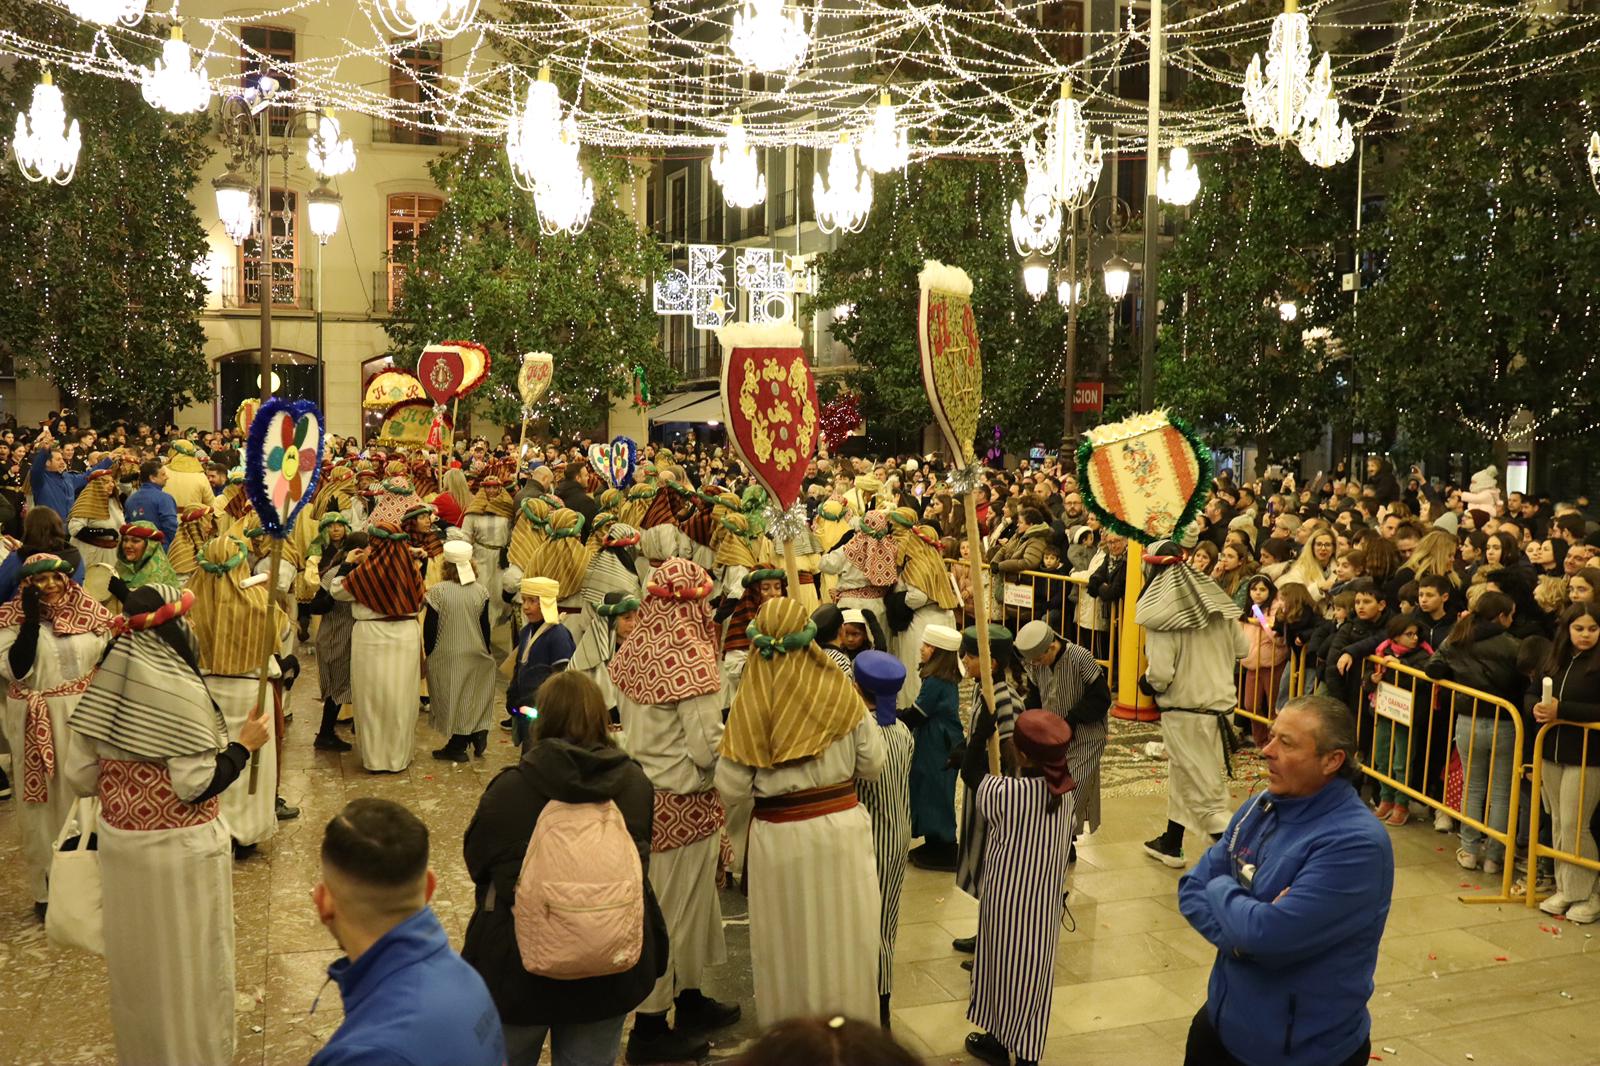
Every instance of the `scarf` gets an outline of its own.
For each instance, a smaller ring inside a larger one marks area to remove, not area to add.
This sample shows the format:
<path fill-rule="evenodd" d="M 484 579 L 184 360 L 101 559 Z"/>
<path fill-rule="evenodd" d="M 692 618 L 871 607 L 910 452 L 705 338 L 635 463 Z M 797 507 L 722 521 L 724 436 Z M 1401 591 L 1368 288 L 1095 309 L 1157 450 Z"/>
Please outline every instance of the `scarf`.
<path fill-rule="evenodd" d="M 287 625 L 287 616 L 273 604 L 265 582 L 244 589 L 242 583 L 249 574 L 246 545 L 234 535 L 213 538 L 203 547 L 197 572 L 189 580 L 196 598 L 188 617 L 200 641 L 201 672 L 221 676 L 257 676 L 266 655 L 276 649 L 278 637 Z"/>
<path fill-rule="evenodd" d="M 409 482 L 404 480 L 385 480 L 381 485 L 381 489 L 375 506 L 369 516 L 368 525 L 387 523 L 399 528 L 411 512 L 428 506 L 416 492 Z"/>
<path fill-rule="evenodd" d="M 720 749 L 722 755 L 749 767 L 767 769 L 816 757 L 841 738 L 851 733 L 863 720 L 866 704 L 852 682 L 814 642 L 815 630 L 804 607 L 796 600 L 784 597 L 763 604 L 749 630 L 753 647 L 732 705 Z"/>
<path fill-rule="evenodd" d="M 111 631 L 112 615 L 106 608 L 90 597 L 71 577 L 72 567 L 56 556 L 39 552 L 25 559 L 23 579 L 13 597 L 0 607 L 0 629 L 21 625 L 24 620 L 20 594 L 29 577 L 39 573 L 52 572 L 62 573 L 68 582 L 67 589 L 56 603 L 41 603 L 41 623 L 49 628 L 59 637 L 88 633 L 103 634 Z"/>
<path fill-rule="evenodd" d="M 355 472 L 348 466 L 337 466 L 325 473 L 309 508 L 310 515 L 320 521 L 326 514 L 340 511 L 343 501 L 351 496 L 355 487 Z"/>
<path fill-rule="evenodd" d="M 420 611 L 427 591 L 423 577 L 411 554 L 407 536 L 393 525 L 386 523 L 369 527 L 370 542 L 368 555 L 345 576 L 344 587 L 357 602 L 382 617 L 391 618 L 413 615 Z"/>
<path fill-rule="evenodd" d="M 893 585 L 897 578 L 895 564 L 895 546 L 888 538 L 889 519 L 883 511 L 873 511 L 866 514 L 859 523 L 857 533 L 842 549 L 846 558 L 866 575 L 868 585 L 887 588 Z"/>
<path fill-rule="evenodd" d="M 130 596 L 128 606 L 156 607 L 116 619 L 116 632 L 80 702 L 69 715 L 69 725 L 78 732 L 152 760 L 179 757 L 220 749 L 227 743 L 226 722 L 192 661 L 177 649 L 192 646 L 195 634 L 183 619 L 195 603 L 195 593 L 170 587 L 150 586 L 138 597 Z"/>
<path fill-rule="evenodd" d="M 485 478 L 469 504 L 465 514 L 488 514 L 510 519 L 516 511 L 515 501 L 506 491 L 498 479 Z"/>
<path fill-rule="evenodd" d="M 726 531 L 720 542 L 715 555 L 714 564 L 719 567 L 734 566 L 753 568 L 757 565 L 753 544 L 756 534 L 751 530 L 748 518 L 744 514 L 732 513 L 723 518 L 721 524 Z"/>
<path fill-rule="evenodd" d="M 584 520 L 578 512 L 561 507 L 550 515 L 548 539 L 535 553 L 533 567 L 528 573 L 553 579 L 560 585 L 559 599 L 564 600 L 579 593 L 583 587 L 585 574 L 594 549 L 585 545 L 582 535 Z"/>
<path fill-rule="evenodd" d="M 1241 614 L 1239 606 L 1215 581 L 1197 572 L 1182 561 L 1182 549 L 1173 541 L 1164 541 L 1149 548 L 1145 556 L 1147 569 L 1155 569 L 1135 605 L 1135 623 L 1150 630 L 1168 632 L 1202 628 L 1215 615 L 1231 620 L 1237 620 Z M 1153 559 L 1171 560 L 1156 564 Z"/>
<path fill-rule="evenodd" d="M 75 520 L 82 520 L 88 524 L 103 524 L 110 519 L 110 501 L 116 482 L 111 469 L 90 472 L 85 486 L 71 506 L 67 519 L 69 524 Z"/>
<path fill-rule="evenodd" d="M 832 551 L 841 539 L 849 532 L 851 527 L 848 515 L 848 503 L 843 496 L 833 495 L 828 498 L 818 509 L 812 524 L 812 529 L 823 552 Z"/>
<path fill-rule="evenodd" d="M 508 565 L 518 568 L 525 574 L 532 573 L 532 568 L 536 555 L 548 538 L 550 506 L 544 498 L 535 496 L 524 499 L 519 509 L 507 550 Z"/>
<path fill-rule="evenodd" d="M 672 704 L 718 691 L 722 687 L 714 621 L 707 599 L 713 583 L 702 567 L 686 559 L 672 557 L 654 571 L 634 632 L 619 648 L 611 663 L 611 678 L 619 691 L 640 705 Z"/>
<path fill-rule="evenodd" d="M 198 506 L 188 509 L 183 513 L 177 536 L 167 555 L 168 562 L 174 572 L 182 578 L 190 577 L 198 568 L 201 547 L 215 530 L 215 512 L 208 507 Z"/>
<path fill-rule="evenodd" d="M 935 546 L 938 538 L 935 531 L 930 526 L 917 526 L 907 534 L 902 548 L 904 559 L 900 576 L 906 584 L 919 590 L 941 609 L 953 610 L 959 603 L 942 556 Z"/>
<path fill-rule="evenodd" d="M 146 522 L 135 522 L 122 527 L 121 536 L 125 540 L 131 537 L 141 539 L 144 545 L 143 552 L 137 561 L 130 563 L 119 552 L 116 565 L 116 573 L 131 590 L 148 585 L 180 586 L 182 582 L 169 560 L 159 541 L 159 532 L 154 525 Z"/>

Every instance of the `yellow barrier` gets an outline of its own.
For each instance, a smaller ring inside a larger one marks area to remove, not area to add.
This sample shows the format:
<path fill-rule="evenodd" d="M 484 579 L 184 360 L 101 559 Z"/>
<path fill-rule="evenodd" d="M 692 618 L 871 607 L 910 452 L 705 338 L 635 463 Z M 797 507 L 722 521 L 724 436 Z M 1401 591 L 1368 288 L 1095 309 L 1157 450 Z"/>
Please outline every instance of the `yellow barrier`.
<path fill-rule="evenodd" d="M 1087 595 L 1087 579 L 1065 574 L 1031 571 L 1004 575 L 1005 581 L 995 582 L 988 564 L 983 564 L 984 573 L 990 585 L 996 609 L 990 618 L 1015 633 L 1030 620 L 1044 619 L 1063 637 L 1088 650 L 1107 672 L 1108 685 L 1115 689 L 1116 655 L 1121 625 L 1122 605 L 1120 600 L 1111 603 L 1106 629 L 1096 629 L 1078 624 L 1073 597 Z M 946 559 L 946 565 L 954 572 L 957 567 L 966 568 L 966 561 Z"/>
<path fill-rule="evenodd" d="M 1249 668 L 1242 659 L 1236 668 L 1236 715 L 1263 727 L 1269 727 L 1272 719 L 1283 702 L 1304 694 L 1307 648 L 1303 646 L 1287 653 L 1285 659 L 1280 663 Z M 1258 747 L 1265 744 L 1264 733 L 1258 731 L 1253 735 Z M 1288 687 L 1284 691 L 1284 678 L 1287 673 Z"/>
<path fill-rule="evenodd" d="M 1538 860 L 1546 856 L 1558 862 L 1600 871 L 1600 858 L 1596 857 L 1594 840 L 1590 833 L 1590 818 L 1583 813 L 1600 793 L 1600 780 L 1592 780 L 1589 772 L 1600 768 L 1589 765 L 1590 735 L 1600 731 L 1600 723 L 1580 723 L 1557 720 L 1543 725 L 1534 737 L 1529 816 L 1528 851 L 1525 897 L 1527 907 L 1535 907 L 1539 901 L 1536 891 Z M 1558 775 L 1549 775 L 1544 754 L 1544 744 L 1548 734 L 1557 728 L 1581 731 L 1580 762 L 1576 765 L 1550 762 L 1562 769 Z M 1549 806 L 1552 824 L 1552 845 L 1539 843 L 1541 817 L 1543 804 Z M 1547 788 L 1552 793 L 1542 805 L 1540 798 Z M 1568 838 L 1573 842 L 1570 850 L 1562 846 Z"/>

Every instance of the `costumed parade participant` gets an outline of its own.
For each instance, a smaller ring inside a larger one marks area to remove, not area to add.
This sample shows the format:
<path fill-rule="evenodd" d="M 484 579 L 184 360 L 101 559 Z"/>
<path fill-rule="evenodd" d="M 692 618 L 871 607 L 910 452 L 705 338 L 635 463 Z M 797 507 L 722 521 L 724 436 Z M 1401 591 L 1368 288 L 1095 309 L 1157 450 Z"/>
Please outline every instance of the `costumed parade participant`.
<path fill-rule="evenodd" d="M 370 771 L 397 772 L 406 769 L 412 757 L 420 699 L 421 629 L 417 619 L 426 591 L 416 560 L 412 557 L 406 534 L 390 522 L 374 522 L 368 529 L 369 547 L 348 554 L 339 574 L 330 579 L 329 590 L 334 599 L 352 603 L 351 676 L 358 746 L 364 767 Z"/>
<path fill-rule="evenodd" d="M 332 578 L 337 575 L 347 553 L 367 543 L 366 535 L 353 533 L 343 512 L 329 511 L 320 518 L 318 536 L 311 545 L 302 584 L 314 584 L 311 611 L 320 617 L 315 639 L 322 712 L 318 731 L 313 745 L 316 750 L 342 752 L 352 750 L 351 744 L 336 735 L 336 727 L 343 706 L 352 702 L 351 683 L 351 642 L 354 621 L 351 603 L 333 599 L 328 587 Z"/>
<path fill-rule="evenodd" d="M 449 741 L 431 754 L 437 759 L 459 763 L 468 761 L 467 748 L 482 758 L 487 746 L 488 730 L 494 721 L 498 692 L 497 665 L 491 652 L 489 609 L 491 596 L 473 572 L 473 546 L 463 541 L 451 541 L 443 545 L 443 576 L 440 582 L 427 591 L 424 602 L 423 638 L 428 664 L 431 725 Z"/>
<path fill-rule="evenodd" d="M 990 737 L 999 732 L 1002 773 L 1013 773 L 1016 760 L 1011 738 L 1017 716 L 1023 709 L 1009 681 L 1009 668 L 1013 655 L 1012 632 L 992 622 L 988 627 L 995 703 L 992 710 L 985 704 L 982 684 L 974 684 L 970 731 L 960 763 L 960 779 L 964 788 L 957 847 L 956 884 L 967 894 L 980 899 L 985 826 L 975 796 L 982 779 L 988 768 L 987 751 Z M 977 626 L 969 626 L 963 632 L 959 654 L 967 676 L 978 678 L 981 667 Z M 958 941 L 958 950 L 970 951 L 972 940 Z"/>
<path fill-rule="evenodd" d="M 119 530 L 123 524 L 124 511 L 117 495 L 117 466 L 89 472 L 83 490 L 77 496 L 65 518 L 66 533 L 74 540 L 85 565 L 101 564 L 114 567 L 117 561 Z"/>
<path fill-rule="evenodd" d="M 871 819 L 875 862 L 881 898 L 879 939 L 878 986 L 881 1024 L 888 1027 L 893 980 L 893 966 L 911 830 L 909 780 L 913 743 L 909 729 L 897 716 L 898 696 L 906 681 L 906 669 L 895 657 L 883 652 L 865 652 L 854 661 L 854 680 L 869 702 L 885 748 L 882 770 L 877 779 L 857 779 L 856 790 Z"/>
<path fill-rule="evenodd" d="M 601 694 L 614 726 L 620 725 L 617 694 L 609 673 L 609 664 L 617 649 L 634 631 L 641 602 L 637 596 L 621 592 L 608 592 L 600 604 L 586 604 L 578 623 L 580 631 L 569 668 L 583 673 L 593 681 Z"/>
<path fill-rule="evenodd" d="M 741 595 L 736 598 L 726 595 L 716 615 L 720 625 L 724 685 L 730 699 L 736 693 L 750 649 L 750 638 L 747 633 L 748 626 L 764 603 L 787 594 L 787 578 L 783 569 L 757 568 L 744 574 L 740 580 Z"/>
<path fill-rule="evenodd" d="M 614 592 L 638 598 L 642 590 L 636 567 L 636 549 L 640 539 L 639 531 L 612 518 L 610 512 L 600 512 L 590 535 L 590 553 L 582 584 L 582 595 L 587 604 L 599 604 Z"/>
<path fill-rule="evenodd" d="M 755 653 L 731 708 L 715 777 L 725 804 L 754 798 L 748 864 L 751 950 L 758 1018 L 764 1027 L 794 1016 L 839 1014 L 869 1021 L 878 1011 L 878 936 L 880 904 L 871 819 L 857 799 L 856 780 L 878 778 L 885 760 L 883 738 L 859 691 L 814 644 L 815 629 L 800 603 L 783 597 L 763 605 L 751 627 Z"/>
<path fill-rule="evenodd" d="M 112 590 L 118 599 L 126 599 L 126 592 L 151 584 L 179 587 L 183 582 L 171 565 L 163 548 L 163 535 L 152 523 L 136 522 L 121 526 L 118 557 Z"/>
<path fill-rule="evenodd" d="M 268 653 L 276 651 L 291 625 L 288 615 L 272 602 L 264 578 L 250 576 L 246 564 L 247 548 L 236 536 L 220 536 L 205 545 L 198 572 L 188 586 L 195 594 L 195 603 L 187 618 L 199 637 L 199 664 L 208 690 L 222 712 L 230 735 L 237 735 L 257 708 L 261 664 Z M 235 781 L 221 795 L 220 813 L 236 844 L 236 853 L 241 857 L 276 833 L 277 823 L 275 798 L 279 764 L 278 742 L 276 736 L 260 747 L 258 775 L 263 782 L 252 796 L 247 781 Z M 268 699 L 281 699 L 275 684 L 268 689 Z M 276 676 L 276 663 L 268 666 L 270 677 Z M 263 714 L 271 721 L 272 708 L 263 708 Z"/>
<path fill-rule="evenodd" d="M 163 488 L 174 500 L 180 513 L 189 507 L 211 507 L 214 502 L 214 492 L 199 459 L 197 450 L 193 442 L 183 439 L 172 441 L 166 463 L 167 479 Z"/>
<path fill-rule="evenodd" d="M 832 662 L 848 677 L 853 677 L 853 659 L 838 644 L 845 617 L 836 605 L 824 602 L 811 612 L 811 621 L 816 627 L 815 643 Z"/>
<path fill-rule="evenodd" d="M 918 672 L 918 693 L 911 708 L 901 713 L 913 733 L 914 745 L 909 776 L 912 834 L 925 842 L 909 852 L 909 860 L 920 868 L 950 872 L 956 869 L 956 825 L 954 801 L 957 770 L 949 765 L 951 756 L 961 748 L 964 734 L 959 711 L 961 633 L 949 626 L 931 625 L 925 631 Z"/>
<path fill-rule="evenodd" d="M 910 614 L 904 627 L 891 636 L 892 649 L 910 674 L 915 674 L 921 662 L 926 630 L 933 625 L 953 628 L 959 599 L 939 550 L 937 532 L 927 525 L 901 525 L 902 532 L 896 533 L 900 562 L 896 597 Z M 899 697 L 901 709 L 912 707 L 916 694 L 908 684 L 902 688 Z M 909 508 L 902 508 L 894 513 L 902 523 L 908 521 Z M 891 602 L 891 613 L 898 609 Z"/>
<path fill-rule="evenodd" d="M 571 509 L 561 507 L 550 511 L 547 537 L 534 555 L 533 574 L 556 581 L 558 587 L 557 598 L 560 615 L 576 623 L 576 617 L 586 601 L 583 595 L 586 571 L 594 550 L 584 543 L 585 524 L 582 515 Z"/>
<path fill-rule="evenodd" d="M 130 593 L 115 636 L 70 720 L 73 735 L 65 774 L 77 793 L 99 797 L 97 833 L 110 1009 L 118 1063 L 129 1066 L 163 1063 L 229 1063 L 235 1050 L 235 935 L 229 831 L 217 797 L 245 771 L 251 753 L 272 742 L 271 719 L 264 715 L 249 716 L 230 742 L 227 726 L 201 675 L 195 635 L 184 619 L 196 594 L 148 585 Z"/>
<path fill-rule="evenodd" d="M 21 831 L 24 859 L 36 914 L 42 919 L 48 899 L 47 884 L 54 842 L 73 805 L 74 797 L 58 772 L 69 742 L 68 719 L 89 684 L 96 663 L 111 635 L 112 615 L 71 580 L 72 565 L 56 556 L 40 553 L 28 557 L 21 566 L 21 587 L 0 609 L 0 676 L 6 678 L 5 733 L 21 783 L 17 821 Z"/>
<path fill-rule="evenodd" d="M 525 747 L 532 723 L 527 712 L 537 710 L 535 697 L 539 687 L 550 674 L 566 669 L 575 651 L 575 642 L 570 630 L 562 624 L 558 603 L 560 585 L 555 579 L 543 577 L 527 577 L 520 581 L 519 590 L 524 623 L 516 641 L 512 679 L 507 688 L 505 709 L 508 717 L 501 727 L 511 729 L 518 747 Z"/>
<path fill-rule="evenodd" d="M 174 542 L 167 550 L 168 562 L 181 581 L 186 582 L 199 569 L 199 560 L 203 545 L 217 533 L 216 512 L 210 508 L 194 507 L 181 512 L 178 536 Z"/>
<path fill-rule="evenodd" d="M 1100 823 L 1100 765 L 1107 738 L 1107 717 L 1112 699 L 1104 670 L 1085 649 L 1059 636 L 1043 621 L 1035 619 L 1023 626 L 1014 643 L 1026 677 L 1038 694 L 1037 705 L 1065 719 L 1073 729 L 1068 755 L 1068 768 L 1074 781 L 1072 840 L 1086 827 L 1091 834 Z"/>
<path fill-rule="evenodd" d="M 462 530 L 474 547 L 473 560 L 474 570 L 488 589 L 501 589 L 501 555 L 509 545 L 516 505 L 499 477 L 491 474 L 482 478 L 462 520 Z M 502 604 L 496 600 L 490 607 L 491 626 L 497 626 L 506 615 Z"/>
<path fill-rule="evenodd" d="M 842 545 L 824 556 L 821 565 L 821 573 L 838 575 L 833 598 L 842 610 L 857 609 L 874 615 L 879 633 L 888 633 L 888 621 L 884 598 L 897 582 L 894 544 L 889 538 L 889 520 L 884 512 L 874 511 L 865 515 Z"/>
<path fill-rule="evenodd" d="M 709 1047 L 699 1034 L 734 1023 L 740 1015 L 738 1005 L 715 1001 L 700 992 L 706 968 L 725 961 L 726 951 L 717 886 L 725 812 L 713 784 L 723 732 L 721 676 L 709 599 L 713 583 L 703 568 L 683 558 L 669 558 L 653 571 L 633 635 L 618 650 L 610 666 L 631 755 L 645 770 L 655 790 L 655 824 L 649 878 L 667 922 L 670 945 L 669 969 L 638 1011 L 628 1047 L 629 1062 L 660 1062 L 702 1057 Z M 675 1027 L 668 1029 L 667 1010 L 676 1006 Z"/>

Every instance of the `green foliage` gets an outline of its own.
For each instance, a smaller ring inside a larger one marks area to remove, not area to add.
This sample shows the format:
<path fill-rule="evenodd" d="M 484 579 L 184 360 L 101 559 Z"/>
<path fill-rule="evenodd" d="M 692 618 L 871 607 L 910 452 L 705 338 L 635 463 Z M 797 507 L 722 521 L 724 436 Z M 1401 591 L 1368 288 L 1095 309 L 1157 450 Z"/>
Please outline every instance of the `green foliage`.
<path fill-rule="evenodd" d="M 1306 339 L 1306 331 L 1329 327 L 1341 310 L 1333 243 L 1351 226 L 1350 202 L 1341 176 L 1305 164 L 1295 149 L 1243 147 L 1202 158 L 1202 189 L 1171 250 L 1160 265 L 1160 292 L 1165 303 L 1158 343 L 1156 386 L 1158 403 L 1187 418 L 1215 443 L 1255 443 L 1264 457 L 1295 453 L 1314 444 L 1335 409 L 1339 396 L 1337 346 Z M 1294 322 L 1283 322 L 1278 309 L 1282 300 L 1294 300 L 1299 314 Z"/>
<path fill-rule="evenodd" d="M 914 166 L 905 174 L 876 178 L 874 209 L 862 233 L 842 238 L 837 249 L 817 257 L 820 281 L 816 302 L 822 306 L 850 305 L 852 312 L 833 326 L 834 335 L 848 345 L 860 367 L 851 383 L 862 392 L 862 410 L 874 438 L 916 441 L 932 419 L 921 377 L 917 322 L 919 294 L 917 276 L 927 258 L 963 268 L 971 276 L 977 329 L 985 363 L 984 400 L 978 451 L 981 456 L 992 440 L 992 425 L 1002 426 L 1008 449 L 1022 449 L 1035 440 L 1058 440 L 1061 434 L 1066 314 L 1051 293 L 1036 303 L 1022 289 L 1021 266 L 1009 236 L 1010 202 L 1021 194 L 1022 172 L 1018 163 L 934 158 Z M 1079 367 L 1085 367 L 1098 338 L 1103 346 L 1104 310 L 1096 314 L 1092 303 L 1079 322 Z"/>
<path fill-rule="evenodd" d="M 554 382 L 536 412 L 559 434 L 592 430 L 603 424 L 612 396 L 631 396 L 633 366 L 642 365 L 654 392 L 664 392 L 674 381 L 658 342 L 658 322 L 646 288 L 667 267 L 660 249 L 616 202 L 630 177 L 625 166 L 585 157 L 595 181 L 595 204 L 589 225 L 579 236 L 542 236 L 532 197 L 513 183 L 502 149 L 478 143 L 438 160 L 429 168 L 447 203 L 419 241 L 400 298 L 386 327 L 397 364 L 413 369 L 425 344 L 465 338 L 486 345 L 492 357 L 491 381 L 473 397 L 475 409 L 502 425 L 517 425 L 521 408 L 515 385 L 522 352 L 544 350 L 554 354 Z"/>
<path fill-rule="evenodd" d="M 118 414 L 165 422 L 173 407 L 210 400 L 213 389 L 199 316 L 206 299 L 205 281 L 193 269 L 207 257 L 206 234 L 188 197 L 208 153 L 206 116 L 174 117 L 145 103 L 136 84 L 60 69 L 53 72 L 70 117 L 80 122 L 82 144 L 76 174 L 67 186 L 28 182 L 8 157 L 0 182 L 0 351 L 15 359 L 19 375 L 44 375 L 70 400 L 88 403 L 97 416 Z M 56 7 L 17 0 L 0 0 L 0 22 L 25 36 L 87 50 L 94 31 Z M 15 114 L 27 110 L 41 70 L 30 62 L 0 67 L 0 110 L 9 133 Z M 131 57 L 147 64 L 158 51 Z"/>
<path fill-rule="evenodd" d="M 1600 200 L 1589 180 L 1583 153 L 1594 120 L 1594 72 L 1570 68 L 1452 97 L 1447 105 L 1398 137 L 1398 166 L 1388 180 L 1385 218 L 1362 233 L 1363 246 L 1383 259 L 1381 278 L 1364 293 L 1345 326 L 1361 384 L 1356 408 L 1365 425 L 1400 434 L 1417 449 L 1453 450 L 1498 440 L 1514 431 L 1519 412 L 1529 412 L 1534 437 L 1548 441 L 1584 432 L 1593 424 L 1600 398 Z M 1519 60 L 1530 63 L 1576 46 L 1569 33 L 1558 40 L 1535 36 L 1521 43 Z M 1589 30 L 1590 44 L 1600 41 L 1600 31 Z"/>

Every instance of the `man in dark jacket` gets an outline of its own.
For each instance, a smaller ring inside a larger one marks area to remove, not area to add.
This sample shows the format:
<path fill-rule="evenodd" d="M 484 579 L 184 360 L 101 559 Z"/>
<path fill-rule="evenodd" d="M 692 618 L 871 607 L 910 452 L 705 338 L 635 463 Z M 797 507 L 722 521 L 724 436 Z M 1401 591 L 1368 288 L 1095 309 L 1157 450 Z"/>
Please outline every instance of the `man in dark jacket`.
<path fill-rule="evenodd" d="M 579 513 L 584 518 L 584 530 L 587 531 L 599 509 L 597 502 L 586 492 L 576 476 L 581 468 L 577 462 L 570 462 L 564 468 L 560 481 L 556 483 L 553 491 L 563 502 L 564 506 Z"/>
<path fill-rule="evenodd" d="M 329 978 L 338 985 L 344 1003 L 345 1020 L 311 1061 L 311 1066 L 504 1066 L 506 1052 L 496 1008 L 481 977 L 450 948 L 448 936 L 429 906 L 437 878 L 428 865 L 428 828 L 405 807 L 388 800 L 363 797 L 351 802 L 327 824 L 321 848 L 322 877 L 312 893 L 319 917 L 347 955 L 329 966 Z"/>
<path fill-rule="evenodd" d="M 130 523 L 142 521 L 156 526 L 165 535 L 164 544 L 175 544 L 178 527 L 178 513 L 175 499 L 164 490 L 169 472 L 159 459 L 150 459 L 140 465 L 141 485 L 129 497 L 124 508 L 126 521 Z"/>
<path fill-rule="evenodd" d="M 1352 784 L 1357 776 L 1355 722 L 1346 708 L 1323 697 L 1300 697 L 1283 706 L 1263 753 L 1269 772 L 1269 788 L 1235 813 L 1224 835 L 1179 882 L 1179 909 L 1197 931 L 1218 949 L 1205 1004 L 1190 1025 L 1186 1062 L 1225 1065 L 1245 1062 L 1258 1066 L 1361 1066 L 1369 1061 L 1371 1020 L 1367 1007 L 1393 887 L 1394 856 L 1387 832 L 1371 815 Z"/>
<path fill-rule="evenodd" d="M 69 472 L 66 454 L 48 434 L 42 433 L 33 457 L 29 480 L 35 506 L 46 506 L 55 511 L 65 522 L 77 497 L 88 480 L 88 472 Z M 93 470 L 108 468 L 113 460 L 107 456 L 94 466 Z"/>

